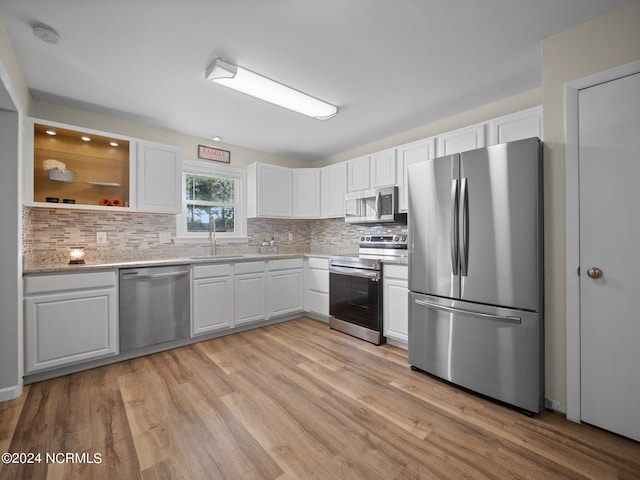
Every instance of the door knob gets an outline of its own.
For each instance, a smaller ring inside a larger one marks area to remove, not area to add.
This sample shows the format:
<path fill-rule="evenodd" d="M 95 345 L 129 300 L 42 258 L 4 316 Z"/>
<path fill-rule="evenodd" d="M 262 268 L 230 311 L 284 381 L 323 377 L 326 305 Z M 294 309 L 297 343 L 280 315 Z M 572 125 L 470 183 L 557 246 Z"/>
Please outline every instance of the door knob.
<path fill-rule="evenodd" d="M 601 278 L 603 274 L 602 270 L 596 267 L 592 267 L 588 269 L 587 274 L 590 278 L 595 279 Z"/>

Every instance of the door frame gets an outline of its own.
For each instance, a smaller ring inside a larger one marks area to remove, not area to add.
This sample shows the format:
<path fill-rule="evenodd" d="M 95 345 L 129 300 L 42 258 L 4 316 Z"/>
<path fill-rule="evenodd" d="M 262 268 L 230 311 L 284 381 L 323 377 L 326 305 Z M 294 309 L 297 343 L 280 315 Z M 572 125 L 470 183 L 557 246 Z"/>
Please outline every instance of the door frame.
<path fill-rule="evenodd" d="M 565 214 L 566 304 L 566 418 L 572 421 L 581 422 L 581 382 L 580 378 L 581 366 L 580 333 L 580 279 L 577 272 L 580 263 L 579 248 L 580 243 L 579 222 L 579 178 L 578 111 L 580 90 L 640 72 L 640 61 L 635 61 L 630 63 L 616 67 L 566 83 L 564 87 L 565 133 Z"/>

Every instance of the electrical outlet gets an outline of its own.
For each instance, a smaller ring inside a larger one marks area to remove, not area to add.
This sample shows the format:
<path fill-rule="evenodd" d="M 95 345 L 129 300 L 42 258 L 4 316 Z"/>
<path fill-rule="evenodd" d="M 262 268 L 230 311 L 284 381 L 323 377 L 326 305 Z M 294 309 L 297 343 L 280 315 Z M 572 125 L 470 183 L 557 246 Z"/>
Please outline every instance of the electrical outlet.
<path fill-rule="evenodd" d="M 158 237 L 159 235 L 159 243 L 162 244 L 166 244 L 171 243 L 171 234 L 170 232 L 166 232 L 162 231 L 164 232 L 159 232 Z"/>
<path fill-rule="evenodd" d="M 107 244 L 108 242 L 107 237 L 107 233 L 105 232 L 97 232 L 96 235 L 96 242 L 99 244 Z"/>

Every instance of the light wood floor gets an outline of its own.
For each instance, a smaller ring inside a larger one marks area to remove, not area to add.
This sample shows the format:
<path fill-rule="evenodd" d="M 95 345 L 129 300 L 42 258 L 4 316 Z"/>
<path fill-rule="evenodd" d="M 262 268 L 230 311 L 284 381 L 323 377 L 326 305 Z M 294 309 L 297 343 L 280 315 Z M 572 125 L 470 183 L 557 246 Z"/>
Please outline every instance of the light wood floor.
<path fill-rule="evenodd" d="M 22 398 L 0 404 L 0 451 L 44 453 L 62 452 L 100 454 L 103 463 L 48 463 L 0 466 L 0 478 L 68 479 L 337 479 L 341 480 L 410 479 L 640 479 L 640 444 L 589 426 L 574 424 L 549 411 L 530 419 L 514 410 L 460 390 L 409 368 L 405 351 L 387 345 L 378 347 L 328 329 L 327 324 L 304 318 L 30 385 Z"/>

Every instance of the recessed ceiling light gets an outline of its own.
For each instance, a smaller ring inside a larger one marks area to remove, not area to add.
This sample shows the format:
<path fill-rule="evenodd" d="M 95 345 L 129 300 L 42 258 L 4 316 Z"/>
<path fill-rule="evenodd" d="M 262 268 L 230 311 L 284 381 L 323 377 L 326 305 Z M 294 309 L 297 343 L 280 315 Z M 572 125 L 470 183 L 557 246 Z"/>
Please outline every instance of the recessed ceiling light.
<path fill-rule="evenodd" d="M 90 137 L 85 135 L 86 136 L 81 136 L 81 140 L 85 141 L 86 142 L 92 141 Z"/>
<path fill-rule="evenodd" d="M 119 144 L 115 141 L 111 141 L 110 144 L 113 147 L 117 147 L 118 145 Z"/>
<path fill-rule="evenodd" d="M 53 136 L 57 135 L 57 133 L 56 131 L 51 129 L 47 129 L 46 131 L 45 129 L 45 133 L 49 135 Z"/>
<path fill-rule="evenodd" d="M 216 135 L 215 135 L 211 137 L 211 140 L 218 142 L 222 140 L 223 138 L 223 137 Z"/>
<path fill-rule="evenodd" d="M 59 45 L 61 43 L 62 37 L 61 35 L 49 26 L 37 24 L 32 27 L 33 32 L 36 37 L 44 42 L 55 45 Z"/>

